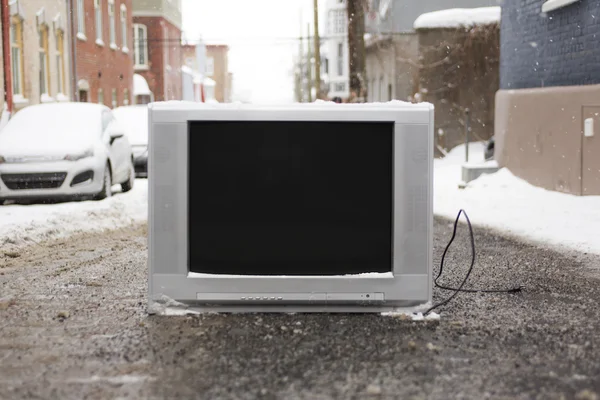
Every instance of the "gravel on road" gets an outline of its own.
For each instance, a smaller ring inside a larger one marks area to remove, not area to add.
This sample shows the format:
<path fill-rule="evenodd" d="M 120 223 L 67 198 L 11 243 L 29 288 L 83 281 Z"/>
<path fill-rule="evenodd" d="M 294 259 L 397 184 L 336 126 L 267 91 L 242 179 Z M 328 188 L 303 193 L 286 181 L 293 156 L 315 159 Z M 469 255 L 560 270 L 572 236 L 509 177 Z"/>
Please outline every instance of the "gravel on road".
<path fill-rule="evenodd" d="M 243 315 L 211 314 L 188 316 L 148 316 L 146 312 L 147 271 L 146 266 L 146 225 L 138 225 L 118 230 L 85 234 L 8 251 L 0 250 L 0 399 L 103 399 L 107 398 L 184 399 L 401 399 L 600 399 L 600 272 L 598 256 L 559 252 L 522 243 L 476 227 L 477 264 L 467 287 L 494 289 L 524 285 L 524 292 L 516 294 L 460 294 L 442 310 L 440 321 L 414 322 L 402 318 L 367 314 L 247 314 Z M 467 269 L 470 249 L 464 225 L 450 253 L 442 282 L 458 286 Z M 435 220 L 435 269 L 453 228 L 450 220 Z M 436 289 L 434 303 L 443 299 L 451 293 Z"/>

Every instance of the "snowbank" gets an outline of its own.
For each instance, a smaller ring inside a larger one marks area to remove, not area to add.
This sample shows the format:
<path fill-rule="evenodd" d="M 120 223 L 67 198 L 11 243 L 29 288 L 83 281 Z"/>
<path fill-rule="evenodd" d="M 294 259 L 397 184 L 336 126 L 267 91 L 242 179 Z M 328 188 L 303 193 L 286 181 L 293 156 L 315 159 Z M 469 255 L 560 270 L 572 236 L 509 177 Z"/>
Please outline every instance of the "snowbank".
<path fill-rule="evenodd" d="M 459 189 L 458 184 L 461 179 L 461 166 L 464 160 L 464 144 L 451 151 L 446 158 L 435 161 L 434 185 L 434 213 L 454 219 L 461 208 L 465 210 L 474 224 L 490 227 L 540 243 L 566 247 L 577 251 L 600 254 L 600 196 L 587 196 L 583 197 L 550 191 L 534 186 L 515 176 L 507 169 L 502 169 L 497 173 L 483 176 L 469 183 L 465 189 Z M 483 162 L 483 144 L 475 143 L 470 146 L 470 159 L 476 162 Z"/>
<path fill-rule="evenodd" d="M 71 202 L 56 204 L 26 205 L 12 205 L 0 206 L 0 248 L 10 245 L 25 245 L 44 240 L 66 237 L 78 233 L 120 228 L 138 222 L 147 221 L 147 180 L 136 180 L 132 191 L 125 193 L 115 193 L 113 197 L 100 201 Z"/>
<path fill-rule="evenodd" d="M 500 22 L 501 15 L 501 7 L 482 7 L 480 8 L 460 8 L 450 9 L 427 13 L 423 14 L 416 19 L 414 23 L 414 29 L 456 28 L 465 27 L 471 27 L 477 25 L 486 25 Z"/>

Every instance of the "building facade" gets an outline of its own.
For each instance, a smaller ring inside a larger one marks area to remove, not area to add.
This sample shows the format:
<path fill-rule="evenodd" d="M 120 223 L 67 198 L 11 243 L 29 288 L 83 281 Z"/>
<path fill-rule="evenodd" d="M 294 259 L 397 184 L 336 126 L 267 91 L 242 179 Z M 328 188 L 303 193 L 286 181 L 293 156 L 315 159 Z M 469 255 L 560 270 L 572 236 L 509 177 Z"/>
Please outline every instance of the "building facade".
<path fill-rule="evenodd" d="M 67 101 L 71 99 L 71 80 L 69 43 L 70 39 L 67 0 L 13 0 L 8 4 L 9 22 L 10 26 L 8 38 L 2 38 L 10 42 L 10 58 L 8 75 L 12 94 L 12 102 L 11 107 L 15 112 L 29 105 L 48 102 Z"/>
<path fill-rule="evenodd" d="M 132 47 L 133 43 L 132 24 L 132 0 L 73 0 L 73 7 L 75 39 L 75 65 L 77 88 L 76 94 L 78 101 L 100 103 L 112 108 L 132 104 L 133 74 L 133 66 Z"/>
<path fill-rule="evenodd" d="M 221 102 L 231 102 L 231 80 L 228 67 L 228 55 L 229 49 L 227 45 L 206 45 L 206 76 L 215 81 L 214 94 L 216 101 Z"/>
<path fill-rule="evenodd" d="M 497 0 L 452 0 L 449 5 L 447 0 L 422 0 L 416 1 L 394 0 L 370 0 L 366 16 L 365 29 L 368 37 L 365 43 L 367 54 L 367 101 L 411 100 L 418 89 L 418 69 L 419 51 L 418 38 L 414 29 L 414 22 L 421 14 L 452 8 L 471 8 L 491 6 L 497 6 Z"/>
<path fill-rule="evenodd" d="M 600 47 L 597 42 L 600 37 L 600 3 L 596 0 L 559 1 L 553 0 L 514 0 L 503 4 L 502 10 L 500 65 L 500 89 L 496 96 L 495 133 L 496 138 L 495 151 L 498 163 L 523 179 L 543 188 L 580 195 L 600 195 L 600 93 Z"/>
<path fill-rule="evenodd" d="M 181 41 L 182 33 L 182 27 L 181 0 L 133 0 L 134 62 L 134 71 L 145 78 L 154 97 L 155 101 L 182 100 L 182 72 L 183 58 Z"/>

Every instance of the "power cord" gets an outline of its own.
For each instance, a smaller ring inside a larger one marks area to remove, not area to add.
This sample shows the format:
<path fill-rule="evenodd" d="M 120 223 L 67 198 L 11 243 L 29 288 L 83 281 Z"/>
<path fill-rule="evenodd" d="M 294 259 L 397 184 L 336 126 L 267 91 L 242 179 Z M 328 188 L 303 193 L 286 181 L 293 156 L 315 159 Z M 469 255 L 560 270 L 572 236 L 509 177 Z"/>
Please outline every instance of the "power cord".
<path fill-rule="evenodd" d="M 489 290 L 481 289 L 463 289 L 463 287 L 469 279 L 474 267 L 476 255 L 474 237 L 472 226 L 469 218 L 466 212 L 461 209 L 458 214 L 454 223 L 453 234 L 443 253 L 438 274 L 434 281 L 435 286 L 441 289 L 455 291 L 450 297 L 428 309 L 423 315 L 427 315 L 436 309 L 449 303 L 453 298 L 457 296 L 459 292 L 474 293 L 516 293 L 521 292 L 523 288 L 521 286 L 510 289 Z M 445 258 L 448 251 L 456 236 L 457 229 L 461 214 L 466 218 L 470 236 L 471 254 L 471 261 L 469 269 L 464 279 L 458 288 L 454 288 L 439 284 L 438 282 L 443 272 Z"/>

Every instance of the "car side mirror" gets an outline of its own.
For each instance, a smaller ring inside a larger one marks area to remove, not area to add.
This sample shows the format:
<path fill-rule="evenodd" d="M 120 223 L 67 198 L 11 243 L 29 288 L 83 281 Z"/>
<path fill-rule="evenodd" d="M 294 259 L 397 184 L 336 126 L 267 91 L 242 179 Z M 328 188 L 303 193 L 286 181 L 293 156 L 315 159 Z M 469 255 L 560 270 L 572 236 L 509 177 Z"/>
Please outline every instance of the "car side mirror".
<path fill-rule="evenodd" d="M 123 137 L 124 135 L 124 133 L 120 131 L 116 130 L 112 130 L 110 131 L 109 132 L 110 144 L 111 146 L 114 142 L 116 140 Z"/>

